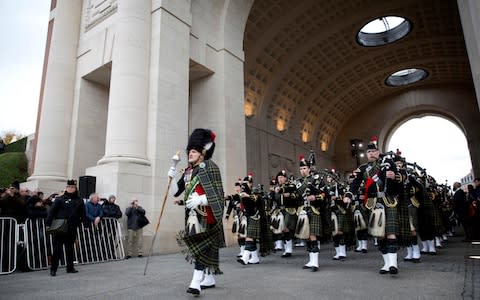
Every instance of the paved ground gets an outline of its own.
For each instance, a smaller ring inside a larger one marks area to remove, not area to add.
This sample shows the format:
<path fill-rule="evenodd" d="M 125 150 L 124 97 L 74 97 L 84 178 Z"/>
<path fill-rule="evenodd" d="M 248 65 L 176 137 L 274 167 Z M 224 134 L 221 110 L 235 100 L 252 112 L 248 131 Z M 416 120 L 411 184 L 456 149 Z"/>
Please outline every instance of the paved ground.
<path fill-rule="evenodd" d="M 347 261 L 332 261 L 333 250 L 331 244 L 322 246 L 320 253 L 320 269 L 316 274 L 301 268 L 309 257 L 303 248 L 295 248 L 293 257 L 283 260 L 278 252 L 262 259 L 260 265 L 243 266 L 236 262 L 237 248 L 226 248 L 221 250 L 221 265 L 224 275 L 217 276 L 217 288 L 203 291 L 200 297 L 206 299 L 308 299 L 480 299 L 480 259 L 469 259 L 470 255 L 480 255 L 480 245 L 462 242 L 462 237 L 452 237 L 444 249 L 438 249 L 438 256 L 423 256 L 421 264 L 399 262 L 400 273 L 395 276 L 378 274 L 378 270 L 383 264 L 380 254 L 369 241 L 370 252 L 365 255 L 349 251 Z M 194 297 L 184 293 L 190 281 L 193 267 L 187 263 L 180 254 L 171 254 L 151 257 L 147 275 L 143 277 L 143 272 L 146 258 L 133 258 L 129 260 L 98 264 L 78 266 L 79 274 L 66 274 L 64 269 L 59 269 L 56 277 L 50 277 L 48 271 L 22 272 L 0 276 L 0 299 L 190 299 Z M 403 257 L 403 249 L 399 258 Z"/>

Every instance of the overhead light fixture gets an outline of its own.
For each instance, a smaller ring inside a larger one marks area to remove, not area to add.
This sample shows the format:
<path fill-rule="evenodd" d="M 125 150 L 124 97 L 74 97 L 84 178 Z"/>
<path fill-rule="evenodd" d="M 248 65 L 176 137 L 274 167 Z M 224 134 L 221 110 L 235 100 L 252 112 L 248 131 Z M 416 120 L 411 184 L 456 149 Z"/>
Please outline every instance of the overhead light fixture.
<path fill-rule="evenodd" d="M 326 141 L 321 141 L 320 145 L 321 151 L 326 152 L 328 149 L 328 145 Z"/>
<path fill-rule="evenodd" d="M 302 131 L 302 140 L 305 144 L 306 143 L 310 141 L 310 135 L 307 131 L 303 130 L 305 131 Z"/>
<path fill-rule="evenodd" d="M 244 112 L 246 117 L 249 118 L 253 116 L 254 114 L 253 104 L 250 102 L 245 102 L 244 107 Z"/>
<path fill-rule="evenodd" d="M 284 132 L 286 129 L 286 124 L 285 120 L 279 118 L 279 119 L 276 120 L 276 129 L 280 132 Z"/>

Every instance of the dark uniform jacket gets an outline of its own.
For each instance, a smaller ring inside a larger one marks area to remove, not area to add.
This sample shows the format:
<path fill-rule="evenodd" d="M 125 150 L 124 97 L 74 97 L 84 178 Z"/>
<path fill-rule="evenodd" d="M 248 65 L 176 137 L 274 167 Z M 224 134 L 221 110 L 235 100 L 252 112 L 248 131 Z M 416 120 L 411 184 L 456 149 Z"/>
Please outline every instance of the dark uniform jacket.
<path fill-rule="evenodd" d="M 363 181 L 365 184 L 365 198 L 370 198 L 377 197 L 379 192 L 383 192 L 389 196 L 397 196 L 401 187 L 400 183 L 401 181 L 396 165 L 391 159 L 381 157 L 373 162 L 371 162 L 361 165 L 358 169 L 354 171 L 355 175 L 355 179 L 350 183 L 349 192 L 355 195 Z M 386 171 L 392 171 L 396 174 L 396 179 L 392 179 L 386 178 Z"/>
<path fill-rule="evenodd" d="M 46 226 L 51 226 L 53 219 L 67 219 L 69 233 L 76 233 L 76 230 L 79 225 L 86 222 L 86 218 L 84 201 L 78 197 L 77 193 L 73 194 L 66 193 L 56 198 L 48 214 L 46 221 Z"/>
<path fill-rule="evenodd" d="M 103 217 L 109 217 L 118 219 L 122 217 L 122 213 L 119 206 L 114 203 L 111 203 L 107 201 L 106 200 L 102 206 L 103 212 Z"/>

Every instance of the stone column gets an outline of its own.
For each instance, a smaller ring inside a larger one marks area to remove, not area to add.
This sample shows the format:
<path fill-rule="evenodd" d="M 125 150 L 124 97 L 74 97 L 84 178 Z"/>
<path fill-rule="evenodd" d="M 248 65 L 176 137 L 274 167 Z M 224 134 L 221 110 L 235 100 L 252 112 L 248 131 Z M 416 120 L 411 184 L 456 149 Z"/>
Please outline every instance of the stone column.
<path fill-rule="evenodd" d="M 473 173 L 475 177 L 480 177 L 480 135 L 474 133 L 474 136 L 471 136 L 467 137 L 468 148 L 469 148 L 471 159 Z"/>
<path fill-rule="evenodd" d="M 215 64 L 216 72 L 209 76 L 191 83 L 191 102 L 190 129 L 200 127 L 213 129 L 217 134 L 217 140 L 213 160 L 220 166 L 225 191 L 230 192 L 236 179 L 246 175 L 246 139 L 244 105 L 243 72 L 243 63 L 242 59 L 225 50 L 216 51 L 208 50 L 207 54 Z M 256 183 L 261 183 L 260 178 Z"/>
<path fill-rule="evenodd" d="M 457 0 L 458 7 L 460 15 L 465 42 L 470 63 L 470 66 L 476 92 L 478 107 L 480 110 L 480 4 L 478 0 Z"/>
<path fill-rule="evenodd" d="M 33 174 L 28 179 L 28 186 L 35 187 L 44 186 L 40 182 L 51 184 L 61 182 L 64 186 L 67 175 L 67 170 L 70 138 L 76 67 L 76 57 L 79 37 L 82 1 L 58 1 L 55 8 L 52 12 L 54 15 L 53 24 L 49 38 L 51 43 L 47 46 L 48 52 L 44 69 L 44 76 L 42 81 L 43 89 L 43 96 L 40 102 L 36 140 L 35 161 Z"/>
<path fill-rule="evenodd" d="M 116 33 L 112 58 L 112 68 L 105 151 L 105 155 L 97 164 L 102 164 L 121 161 L 145 165 L 151 165 L 146 156 L 147 134 L 147 116 L 150 48 L 151 0 L 140 0 L 136 1 L 126 0 L 119 0 L 118 4 Z"/>

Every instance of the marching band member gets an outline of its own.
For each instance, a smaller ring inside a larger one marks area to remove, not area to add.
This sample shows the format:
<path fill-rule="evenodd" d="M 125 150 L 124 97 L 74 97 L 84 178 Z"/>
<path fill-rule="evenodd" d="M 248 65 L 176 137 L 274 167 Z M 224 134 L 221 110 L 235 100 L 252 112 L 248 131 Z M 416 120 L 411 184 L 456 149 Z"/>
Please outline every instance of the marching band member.
<path fill-rule="evenodd" d="M 188 161 L 189 165 L 178 182 L 173 187 L 174 196 L 178 197 L 184 191 L 184 201 L 175 200 L 175 204 L 186 204 L 185 215 L 186 230 L 180 233 L 179 243 L 187 247 L 187 259 L 194 262 L 194 270 L 192 279 L 186 292 L 195 295 L 199 295 L 202 289 L 215 287 L 215 281 L 214 274 L 221 274 L 219 266 L 219 249 L 225 245 L 222 220 L 224 209 L 224 195 L 220 171 L 218 167 L 211 159 L 215 146 L 215 135 L 210 129 L 195 129 L 190 136 L 187 147 Z M 175 169 L 173 166 L 168 173 L 169 177 L 175 178 Z"/>
<path fill-rule="evenodd" d="M 392 160 L 385 156 L 380 158 L 380 152 L 377 146 L 377 140 L 375 136 L 367 146 L 367 156 L 368 162 L 360 166 L 355 171 L 355 178 L 351 183 L 348 191 L 343 199 L 345 203 L 350 203 L 354 195 L 363 181 L 365 185 L 365 206 L 373 211 L 369 223 L 369 231 L 371 235 L 378 237 L 379 250 L 381 251 L 384 262 L 383 266 L 378 273 L 383 274 L 398 274 L 397 250 L 398 251 L 397 235 L 399 231 L 397 213 L 397 205 L 398 201 L 396 197 L 398 194 L 399 185 L 398 172 L 396 166 Z"/>
<path fill-rule="evenodd" d="M 298 210 L 298 221 L 296 231 L 296 237 L 303 240 L 306 240 L 307 250 L 309 253 L 309 262 L 302 267 L 305 269 L 309 269 L 313 272 L 318 271 L 319 265 L 318 261 L 319 249 L 317 238 L 317 236 L 322 236 L 322 222 L 320 210 L 325 197 L 318 188 L 320 181 L 320 176 L 317 174 L 311 174 L 311 163 L 302 156 L 300 158 L 299 168 L 301 177 L 296 180 L 297 193 L 303 197 L 304 203 Z"/>
<path fill-rule="evenodd" d="M 294 237 L 297 221 L 297 213 L 298 203 L 295 184 L 287 179 L 287 175 L 285 170 L 281 170 L 277 175 L 277 187 L 275 187 L 274 201 L 282 213 L 284 226 L 280 227 L 282 228 L 283 239 L 285 243 L 284 252 L 282 255 L 283 258 L 287 258 L 292 256 L 293 247 L 292 240 Z"/>

